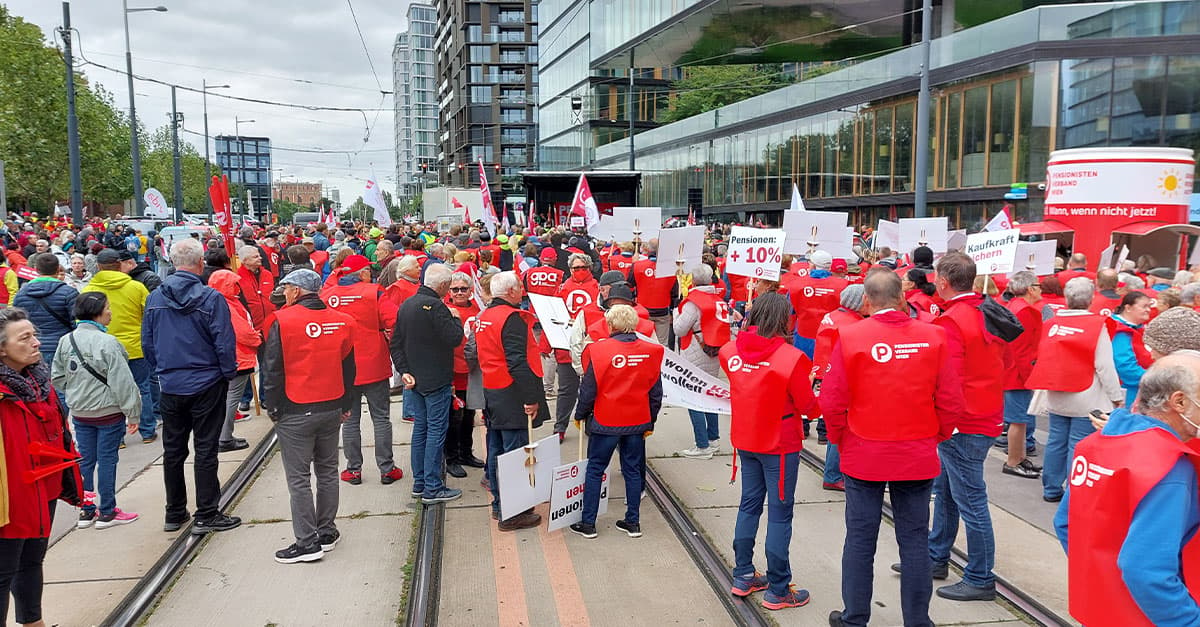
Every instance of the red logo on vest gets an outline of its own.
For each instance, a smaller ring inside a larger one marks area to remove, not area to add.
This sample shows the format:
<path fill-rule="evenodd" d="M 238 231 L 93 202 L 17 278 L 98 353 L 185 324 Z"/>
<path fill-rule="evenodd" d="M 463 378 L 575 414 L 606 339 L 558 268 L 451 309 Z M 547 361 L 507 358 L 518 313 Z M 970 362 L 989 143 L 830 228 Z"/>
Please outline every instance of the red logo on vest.
<path fill-rule="evenodd" d="M 305 325 L 305 333 L 308 337 L 315 338 L 320 337 L 322 330 L 320 324 L 315 322 L 311 322 Z"/>
<path fill-rule="evenodd" d="M 728 369 L 733 372 L 737 372 L 740 371 L 743 365 L 743 361 L 740 356 L 734 354 L 728 361 Z"/>
<path fill-rule="evenodd" d="M 717 301 L 715 304 L 715 315 L 718 320 L 724 323 L 731 323 L 731 308 L 727 302 L 723 301 Z"/>

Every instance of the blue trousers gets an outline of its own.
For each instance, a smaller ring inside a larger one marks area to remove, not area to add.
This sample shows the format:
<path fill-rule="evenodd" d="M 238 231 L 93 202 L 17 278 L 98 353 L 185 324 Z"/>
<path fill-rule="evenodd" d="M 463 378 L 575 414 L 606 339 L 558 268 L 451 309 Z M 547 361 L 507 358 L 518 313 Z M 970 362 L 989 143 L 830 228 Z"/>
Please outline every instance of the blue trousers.
<path fill-rule="evenodd" d="M 825 462 L 823 472 L 823 483 L 836 483 L 844 480 L 844 476 L 840 469 L 840 455 L 838 446 L 830 442 L 827 446 Z"/>
<path fill-rule="evenodd" d="M 703 449 L 708 447 L 710 441 L 717 440 L 720 438 L 718 414 L 713 413 L 700 412 L 689 408 L 688 413 L 693 428 L 696 448 Z"/>
<path fill-rule="evenodd" d="M 97 492 L 99 497 L 99 513 L 104 514 L 111 514 L 116 505 L 115 492 L 119 445 L 125 436 L 125 425 L 123 421 L 109 426 L 95 426 L 74 420 L 75 439 L 81 459 L 79 463 L 83 481 L 84 490 Z M 95 504 L 83 506 L 84 510 L 90 513 L 97 510 Z"/>
<path fill-rule="evenodd" d="M 1044 454 L 1044 466 L 1042 477 L 1044 496 L 1053 498 L 1063 494 L 1067 473 L 1073 459 L 1076 444 L 1094 431 L 1089 419 L 1084 417 L 1071 417 L 1050 413 L 1048 438 Z"/>
<path fill-rule="evenodd" d="M 986 484 L 983 475 L 983 465 L 995 438 L 983 435 L 958 433 L 937 446 L 942 466 L 941 472 L 934 482 L 932 492 L 935 498 L 932 526 L 929 536 L 929 556 L 933 562 L 944 563 L 949 560 L 951 548 L 957 536 L 960 517 L 965 526 L 968 550 L 968 560 L 962 580 L 971 586 L 986 587 L 994 586 L 995 541 L 988 503 Z"/>
<path fill-rule="evenodd" d="M 772 593 L 782 596 L 786 593 L 791 582 L 789 551 L 791 537 L 795 487 L 799 461 L 798 453 L 783 455 L 761 454 L 737 450 L 742 463 L 741 474 L 741 498 L 735 526 L 733 544 L 735 562 L 734 577 L 750 577 L 756 572 L 753 562 L 755 542 L 765 499 L 768 517 L 765 547 L 769 588 Z M 779 485 L 782 473 L 782 496 Z"/>
<path fill-rule="evenodd" d="M 627 435 L 605 435 L 595 434 L 589 435 L 587 453 L 588 457 L 582 513 L 582 523 L 594 524 L 597 516 L 602 480 L 614 452 L 619 449 L 621 471 L 625 481 L 626 497 L 626 511 L 624 521 L 631 523 L 640 523 L 640 497 L 643 487 L 643 473 L 645 465 L 645 444 L 643 435 L 639 433 Z"/>
<path fill-rule="evenodd" d="M 410 451 L 413 476 L 413 492 L 421 490 L 424 496 L 432 497 L 445 487 L 442 477 L 443 448 L 449 421 L 449 414 L 453 392 L 451 384 L 428 393 L 422 393 L 415 390 L 408 390 L 405 396 L 405 411 L 414 418 Z"/>
<path fill-rule="evenodd" d="M 870 621 L 874 574 L 874 562 L 881 520 L 884 490 L 888 487 L 895 520 L 895 533 L 902 565 L 901 582 L 901 606 L 905 626 L 933 627 L 928 612 L 932 591 L 927 530 L 929 515 L 928 505 L 933 480 L 907 481 L 867 481 L 845 476 L 845 512 L 846 532 L 842 560 L 842 595 L 844 606 L 842 621 L 846 626 L 865 627 Z"/>
<path fill-rule="evenodd" d="M 139 432 L 143 438 L 153 437 L 156 433 L 157 427 L 157 405 L 159 398 L 157 382 L 149 362 L 144 358 L 130 359 L 128 364 L 139 391 L 142 402 L 142 409 L 139 424 Z"/>
<path fill-rule="evenodd" d="M 486 474 L 493 499 L 491 506 L 494 513 L 498 516 L 500 512 L 500 497 L 497 464 L 497 460 L 500 455 L 511 451 L 520 449 L 529 444 L 528 433 L 526 429 L 494 429 L 490 427 L 486 431 L 487 453 L 487 459 Z"/>

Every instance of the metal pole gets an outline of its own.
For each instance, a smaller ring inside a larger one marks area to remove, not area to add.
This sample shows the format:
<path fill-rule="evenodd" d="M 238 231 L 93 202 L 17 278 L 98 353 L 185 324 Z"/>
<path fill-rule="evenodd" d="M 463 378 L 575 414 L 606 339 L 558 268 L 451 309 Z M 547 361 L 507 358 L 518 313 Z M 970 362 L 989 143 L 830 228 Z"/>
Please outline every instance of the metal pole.
<path fill-rule="evenodd" d="M 134 86 L 132 71 L 132 60 L 130 48 L 130 37 L 129 33 L 127 0 L 122 0 L 125 41 L 125 51 L 129 97 L 129 110 L 130 116 L 131 138 L 132 171 L 135 215 L 142 215 L 144 206 L 141 173 L 141 166 L 135 103 Z"/>
<path fill-rule="evenodd" d="M 83 206 L 81 181 L 78 121 L 76 113 L 76 105 L 72 49 L 70 13 L 70 5 L 65 0 L 62 4 L 63 14 L 63 24 L 62 33 L 64 44 L 64 59 L 66 68 L 68 145 L 71 192 L 71 206 L 72 222 L 78 230 L 83 222 Z"/>
<path fill-rule="evenodd" d="M 930 150 L 929 141 L 931 40 L 932 36 L 932 0 L 923 0 L 921 16 L 921 51 L 922 59 L 920 81 L 920 90 L 918 95 L 917 112 L 915 172 L 914 217 L 927 217 L 927 194 Z"/>
<path fill-rule="evenodd" d="M 626 98 L 626 103 L 627 115 L 629 119 L 628 129 L 629 139 L 629 170 L 632 171 L 636 170 L 635 161 L 635 147 L 634 140 L 635 126 L 634 103 L 633 93 L 634 91 L 634 48 L 630 48 L 629 76 L 628 91 Z"/>
<path fill-rule="evenodd" d="M 205 156 L 205 184 L 204 184 L 206 191 L 212 180 L 209 146 L 209 135 L 207 111 L 207 88 L 206 79 L 202 79 L 203 122 L 204 130 Z M 206 203 L 209 209 L 208 214 L 209 214 L 208 223 L 213 225 L 213 206 L 209 194 L 205 193 Z"/>
<path fill-rule="evenodd" d="M 176 88 L 173 84 L 171 88 L 172 106 L 173 163 L 174 171 L 174 202 L 175 206 L 174 219 L 176 223 L 181 222 L 184 208 L 184 201 L 182 189 L 181 159 L 179 141 L 179 127 L 181 123 L 181 116 L 177 111 Z"/>

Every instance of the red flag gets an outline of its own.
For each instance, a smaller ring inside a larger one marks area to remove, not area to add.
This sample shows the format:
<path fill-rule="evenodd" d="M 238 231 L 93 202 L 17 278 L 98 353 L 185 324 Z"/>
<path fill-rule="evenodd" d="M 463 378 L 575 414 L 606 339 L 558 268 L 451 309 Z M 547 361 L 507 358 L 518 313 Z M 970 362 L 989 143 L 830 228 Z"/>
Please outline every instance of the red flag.
<path fill-rule="evenodd" d="M 470 224 L 470 218 L 469 213 L 467 209 L 457 198 L 452 196 L 451 199 L 451 203 L 453 208 L 458 208 L 463 210 L 463 224 Z"/>
<path fill-rule="evenodd" d="M 689 208 L 687 223 L 689 225 L 695 225 L 694 209 Z"/>
<path fill-rule="evenodd" d="M 209 190 L 210 196 L 214 209 L 214 218 L 224 240 L 226 252 L 232 256 L 235 252 L 233 232 L 233 222 L 229 192 L 228 178 L 224 174 L 221 178 L 213 177 L 213 183 Z"/>
<path fill-rule="evenodd" d="M 583 216 L 586 229 L 590 230 L 594 225 L 598 224 L 600 218 L 597 205 L 593 197 L 585 175 L 581 173 L 575 194 L 572 203 L 570 214 L 572 216 Z"/>
<path fill-rule="evenodd" d="M 494 238 L 496 234 L 497 222 L 497 214 L 494 207 L 490 191 L 482 158 L 480 158 L 478 163 L 480 178 L 480 188 L 482 199 L 482 217 L 485 227 Z"/>

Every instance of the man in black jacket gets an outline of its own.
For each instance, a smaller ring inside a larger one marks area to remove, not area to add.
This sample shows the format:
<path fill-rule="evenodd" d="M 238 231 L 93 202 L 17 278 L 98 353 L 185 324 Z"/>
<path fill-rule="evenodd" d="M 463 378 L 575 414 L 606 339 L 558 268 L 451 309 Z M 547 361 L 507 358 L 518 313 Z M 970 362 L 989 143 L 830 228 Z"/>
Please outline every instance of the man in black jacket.
<path fill-rule="evenodd" d="M 427 504 L 445 502 L 460 498 L 462 491 L 446 487 L 442 478 L 443 448 L 449 424 L 449 416 L 453 394 L 453 350 L 464 341 L 463 324 L 455 310 L 448 309 L 443 300 L 449 288 L 452 269 L 447 265 L 438 264 L 426 270 L 423 286 L 400 307 L 390 347 L 393 364 L 400 374 L 405 388 L 404 401 L 405 414 L 414 418 L 410 451 L 413 480 L 412 494 Z"/>

